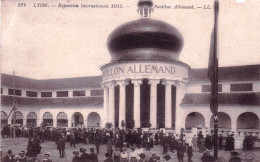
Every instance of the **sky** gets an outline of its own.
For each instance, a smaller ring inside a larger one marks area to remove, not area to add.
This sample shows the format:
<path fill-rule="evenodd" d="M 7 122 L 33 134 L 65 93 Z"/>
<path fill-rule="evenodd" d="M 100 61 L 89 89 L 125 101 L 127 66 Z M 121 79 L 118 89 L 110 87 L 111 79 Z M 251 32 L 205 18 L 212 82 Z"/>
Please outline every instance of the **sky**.
<path fill-rule="evenodd" d="M 137 12 L 137 0 L 48 0 L 2 0 L 2 13 L 1 40 L 1 73 L 12 74 L 14 70 L 16 75 L 30 78 L 39 79 L 63 78 L 101 75 L 100 67 L 110 62 L 110 55 L 107 49 L 106 42 L 109 35 L 114 29 L 123 23 L 134 20 L 139 19 L 140 15 Z M 245 0 L 245 3 L 237 3 L 236 0 L 220 0 L 219 27 L 219 66 L 234 66 L 241 65 L 260 64 L 260 1 L 256 0 Z M 184 38 L 184 47 L 180 55 L 180 60 L 188 64 L 193 68 L 207 68 L 208 62 L 210 39 L 214 19 L 213 14 L 213 0 L 153 0 L 155 6 L 166 5 L 173 7 L 170 9 L 163 9 L 155 8 L 151 18 L 164 21 L 176 27 L 182 34 Z M 59 3 L 64 4 L 109 4 L 122 4 L 125 8 L 97 8 L 93 9 L 89 8 L 58 8 Z M 44 8 L 37 8 L 32 6 L 40 2 L 45 2 L 52 7 Z M 195 9 L 172 9 L 177 5 L 185 6 L 190 5 L 194 5 Z M 26 7 L 17 7 L 20 2 L 26 3 Z M 212 9 L 200 9 L 196 7 L 203 7 L 209 5 Z"/>

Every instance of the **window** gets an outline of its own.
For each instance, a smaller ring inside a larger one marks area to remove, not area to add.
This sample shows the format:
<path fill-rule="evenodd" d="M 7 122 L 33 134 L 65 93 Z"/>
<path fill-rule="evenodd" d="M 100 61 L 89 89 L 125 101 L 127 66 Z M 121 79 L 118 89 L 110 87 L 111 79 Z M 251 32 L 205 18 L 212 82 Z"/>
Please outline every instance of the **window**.
<path fill-rule="evenodd" d="M 68 119 L 66 113 L 62 112 L 58 114 L 57 119 L 57 126 L 62 127 L 68 127 Z"/>
<path fill-rule="evenodd" d="M 21 96 L 21 90 L 19 90 L 15 89 L 15 95 L 20 96 Z M 13 95 L 13 89 L 8 89 L 8 95 Z"/>
<path fill-rule="evenodd" d="M 91 96 L 102 96 L 103 94 L 103 90 L 91 90 L 90 93 Z"/>
<path fill-rule="evenodd" d="M 33 91 L 26 91 L 26 96 L 29 97 L 37 97 L 37 92 Z"/>
<path fill-rule="evenodd" d="M 41 92 L 41 97 L 52 97 L 52 92 Z"/>
<path fill-rule="evenodd" d="M 34 112 L 30 112 L 27 116 L 27 121 L 26 119 L 27 125 L 28 126 L 36 126 L 37 124 L 37 116 Z"/>
<path fill-rule="evenodd" d="M 73 91 L 73 96 L 85 96 L 85 90 L 81 90 L 79 91 Z"/>
<path fill-rule="evenodd" d="M 211 92 L 211 85 L 202 85 L 202 92 Z M 218 92 L 222 92 L 222 84 L 218 84 Z"/>
<path fill-rule="evenodd" d="M 1 94 L 3 94 L 3 88 L 1 88 Z"/>
<path fill-rule="evenodd" d="M 21 112 L 17 111 L 16 110 L 15 114 L 12 115 L 12 124 L 14 124 L 14 120 L 16 124 L 20 124 L 22 127 L 23 123 L 23 116 Z"/>
<path fill-rule="evenodd" d="M 46 112 L 45 114 L 44 112 L 43 119 L 43 125 L 48 126 L 53 126 L 53 117 L 51 113 L 50 112 Z"/>
<path fill-rule="evenodd" d="M 243 83 L 241 84 L 232 84 L 230 85 L 230 89 L 231 93 L 233 91 L 252 91 L 253 89 L 253 83 Z"/>
<path fill-rule="evenodd" d="M 57 91 L 57 97 L 68 97 L 68 91 Z"/>
<path fill-rule="evenodd" d="M 49 112 L 47 112 L 43 114 L 43 123 L 42 124 L 46 126 L 53 126 L 53 121 L 52 114 Z"/>

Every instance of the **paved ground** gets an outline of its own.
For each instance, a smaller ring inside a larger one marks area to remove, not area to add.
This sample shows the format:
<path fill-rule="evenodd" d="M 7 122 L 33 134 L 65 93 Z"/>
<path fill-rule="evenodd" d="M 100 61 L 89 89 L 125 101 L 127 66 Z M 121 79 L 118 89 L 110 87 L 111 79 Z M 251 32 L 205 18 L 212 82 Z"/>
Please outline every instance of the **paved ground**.
<path fill-rule="evenodd" d="M 66 158 L 60 159 L 58 153 L 58 151 L 54 142 L 46 141 L 45 143 L 41 144 L 42 148 L 41 154 L 40 154 L 36 157 L 41 160 L 41 162 L 44 157 L 44 153 L 48 152 L 48 151 L 52 153 L 52 156 L 53 162 L 71 162 L 73 157 L 73 153 L 72 155 L 73 150 L 78 149 L 82 147 L 86 148 L 88 152 L 91 147 L 94 147 L 94 145 L 86 145 L 80 144 L 76 145 L 76 148 L 70 147 L 69 143 L 66 144 L 66 151 L 65 149 L 66 154 Z M 2 156 L 6 155 L 7 150 L 11 149 L 13 152 L 13 154 L 17 154 L 22 150 L 26 151 L 28 138 L 21 138 L 14 140 L 10 138 L 3 138 L 5 139 L 1 139 L 2 152 Z M 227 162 L 230 157 L 230 152 L 222 151 L 219 152 L 219 157 L 218 162 Z M 156 152 L 161 158 L 161 160 L 163 156 L 162 153 L 162 147 L 158 146 L 156 146 L 156 147 L 152 149 L 149 152 L 145 151 L 146 157 L 151 157 L 151 152 Z M 100 150 L 99 157 L 99 161 L 104 161 L 105 157 L 104 155 L 106 151 L 106 145 L 101 145 Z M 258 150 L 253 152 L 253 153 L 255 157 L 253 161 L 254 162 L 260 162 L 260 150 Z M 202 160 L 199 160 L 202 155 L 202 153 L 195 152 L 193 158 L 191 159 L 195 162 L 198 162 Z M 174 153 L 169 153 L 172 159 L 172 162 L 177 162 L 176 152 Z M 187 162 L 187 157 L 185 153 L 184 161 Z M 242 152 L 241 150 L 237 150 L 240 154 L 240 156 Z M 245 159 L 244 162 L 246 161 Z"/>

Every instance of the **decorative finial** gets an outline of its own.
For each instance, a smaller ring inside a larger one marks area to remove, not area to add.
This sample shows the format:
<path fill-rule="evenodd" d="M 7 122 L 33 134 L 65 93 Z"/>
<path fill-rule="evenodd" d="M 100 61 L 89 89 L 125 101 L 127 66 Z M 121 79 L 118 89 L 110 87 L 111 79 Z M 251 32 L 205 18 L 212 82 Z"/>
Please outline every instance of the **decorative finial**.
<path fill-rule="evenodd" d="M 151 17 L 151 13 L 153 10 L 153 1 L 151 0 L 139 0 L 137 6 L 138 4 L 138 10 L 137 10 L 140 14 L 142 18 L 145 17 L 143 18 Z"/>

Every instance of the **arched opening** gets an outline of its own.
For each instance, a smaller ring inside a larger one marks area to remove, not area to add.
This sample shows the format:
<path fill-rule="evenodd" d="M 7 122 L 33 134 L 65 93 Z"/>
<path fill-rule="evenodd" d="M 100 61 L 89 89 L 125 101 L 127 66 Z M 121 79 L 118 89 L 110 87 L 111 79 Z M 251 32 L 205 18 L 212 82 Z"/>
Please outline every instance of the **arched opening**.
<path fill-rule="evenodd" d="M 51 113 L 49 112 L 45 112 L 47 113 L 44 113 L 43 117 L 43 121 L 42 125 L 47 126 L 53 126 L 53 117 Z"/>
<path fill-rule="evenodd" d="M 1 125 L 8 124 L 7 115 L 4 111 L 1 111 Z"/>
<path fill-rule="evenodd" d="M 12 124 L 16 123 L 17 124 L 21 124 L 19 125 L 23 126 L 23 115 L 20 111 L 16 111 L 15 114 L 13 112 L 12 119 Z"/>
<path fill-rule="evenodd" d="M 247 112 L 240 114 L 237 120 L 237 129 L 259 129 L 259 117 L 255 114 L 251 112 Z"/>
<path fill-rule="evenodd" d="M 35 112 L 30 112 L 27 116 L 26 125 L 29 126 L 37 126 L 37 116 Z"/>
<path fill-rule="evenodd" d="M 71 126 L 74 127 L 81 127 L 82 125 L 83 123 L 84 125 L 84 119 L 82 114 L 78 112 L 75 112 L 72 116 L 72 121 Z"/>
<path fill-rule="evenodd" d="M 193 112 L 189 114 L 188 114 L 185 121 L 185 129 L 190 129 L 195 127 L 196 128 L 200 128 L 205 127 L 205 119 L 202 114 L 201 114 L 197 112 Z"/>
<path fill-rule="evenodd" d="M 66 113 L 62 112 L 60 112 L 57 116 L 57 126 L 60 127 L 68 127 L 68 118 Z"/>
<path fill-rule="evenodd" d="M 223 129 L 231 129 L 231 120 L 230 116 L 226 113 L 222 112 L 218 112 L 218 128 Z M 213 128 L 214 128 L 214 119 L 213 114 L 210 120 L 210 127 Z"/>
<path fill-rule="evenodd" d="M 88 115 L 87 120 L 87 126 L 90 127 L 100 127 L 100 120 L 101 122 L 100 115 L 99 114 L 95 112 L 92 112 Z"/>

